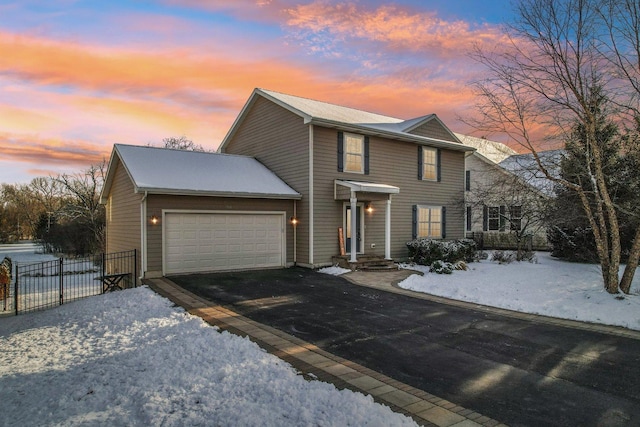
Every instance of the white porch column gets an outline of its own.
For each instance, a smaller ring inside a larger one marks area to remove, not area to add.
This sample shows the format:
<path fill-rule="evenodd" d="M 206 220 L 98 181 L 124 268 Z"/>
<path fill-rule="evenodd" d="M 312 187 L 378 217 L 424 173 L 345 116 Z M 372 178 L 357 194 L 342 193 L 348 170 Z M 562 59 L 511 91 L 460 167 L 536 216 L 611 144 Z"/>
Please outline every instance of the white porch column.
<path fill-rule="evenodd" d="M 357 262 L 357 247 L 358 243 L 357 238 L 357 199 L 355 191 L 351 191 L 350 204 L 351 225 L 350 226 L 351 235 L 350 246 L 350 262 Z"/>
<path fill-rule="evenodd" d="M 391 225 L 391 196 L 390 194 L 386 202 L 385 217 L 385 259 L 391 260 L 390 251 L 391 241 L 390 243 Z"/>

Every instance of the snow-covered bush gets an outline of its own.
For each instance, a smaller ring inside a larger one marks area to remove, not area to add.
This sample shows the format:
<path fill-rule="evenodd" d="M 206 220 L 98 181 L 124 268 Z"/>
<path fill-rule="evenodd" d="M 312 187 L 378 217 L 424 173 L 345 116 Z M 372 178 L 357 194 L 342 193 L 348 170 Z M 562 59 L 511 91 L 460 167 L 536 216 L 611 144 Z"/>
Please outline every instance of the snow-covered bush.
<path fill-rule="evenodd" d="M 509 264 L 514 261 L 527 261 L 536 264 L 537 262 L 537 258 L 534 252 L 530 251 L 521 251 L 517 252 L 513 251 L 507 251 L 497 250 L 492 252 L 491 256 L 491 260 L 500 264 Z"/>
<path fill-rule="evenodd" d="M 410 261 L 420 265 L 431 266 L 434 261 L 442 261 L 450 263 L 461 261 L 471 262 L 475 260 L 476 254 L 476 245 L 475 241 L 468 239 L 449 241 L 434 240 L 426 238 L 419 238 L 406 243 L 409 250 L 409 257 Z"/>
<path fill-rule="evenodd" d="M 430 267 L 429 272 L 440 274 L 452 274 L 454 267 L 452 263 L 451 263 L 438 260 L 432 263 Z"/>
<path fill-rule="evenodd" d="M 491 260 L 500 264 L 509 264 L 513 262 L 516 258 L 515 253 L 511 251 L 496 250 L 492 252 L 491 256 Z"/>

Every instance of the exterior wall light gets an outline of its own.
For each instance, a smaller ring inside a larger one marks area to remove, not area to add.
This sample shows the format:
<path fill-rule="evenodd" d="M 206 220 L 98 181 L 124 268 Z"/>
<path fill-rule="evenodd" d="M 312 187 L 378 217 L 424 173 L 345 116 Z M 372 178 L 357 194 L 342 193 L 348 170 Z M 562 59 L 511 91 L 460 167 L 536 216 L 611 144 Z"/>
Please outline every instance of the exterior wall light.
<path fill-rule="evenodd" d="M 370 214 L 373 213 L 373 209 L 374 210 L 371 204 L 372 203 L 367 203 L 365 207 L 366 212 Z"/>
<path fill-rule="evenodd" d="M 290 222 L 294 227 L 297 226 L 298 222 L 298 219 L 296 217 L 292 216 L 291 218 L 290 216 Z"/>
<path fill-rule="evenodd" d="M 151 224 L 153 225 L 157 225 L 159 223 L 159 219 L 158 216 L 154 215 L 152 215 L 150 219 Z"/>

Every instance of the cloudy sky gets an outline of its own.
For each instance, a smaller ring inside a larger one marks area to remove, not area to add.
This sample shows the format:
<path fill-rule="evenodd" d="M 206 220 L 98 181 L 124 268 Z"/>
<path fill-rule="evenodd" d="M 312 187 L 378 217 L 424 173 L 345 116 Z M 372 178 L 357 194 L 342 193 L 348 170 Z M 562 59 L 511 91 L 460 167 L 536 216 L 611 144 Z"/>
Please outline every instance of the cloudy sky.
<path fill-rule="evenodd" d="M 79 171 L 109 155 L 113 143 L 159 144 L 164 137 L 183 135 L 208 149 L 216 149 L 254 87 L 259 87 L 372 111 L 405 119 L 435 112 L 453 131 L 470 132 L 456 117 L 473 113 L 473 99 L 468 83 L 483 71 L 466 55 L 474 43 L 489 47 L 501 44 L 500 25 L 510 19 L 510 0 L 399 0 L 394 2 L 354 0 L 121 0 L 99 1 L 65 0 L 0 0 L 0 183 L 26 182 L 36 176 Z"/>

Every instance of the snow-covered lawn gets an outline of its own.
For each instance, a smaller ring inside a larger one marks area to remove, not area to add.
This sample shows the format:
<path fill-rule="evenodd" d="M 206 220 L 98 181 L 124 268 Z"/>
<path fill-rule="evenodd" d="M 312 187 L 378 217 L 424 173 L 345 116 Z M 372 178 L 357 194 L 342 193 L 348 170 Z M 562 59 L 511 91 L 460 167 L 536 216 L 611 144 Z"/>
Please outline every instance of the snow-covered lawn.
<path fill-rule="evenodd" d="M 64 305 L 48 311 L 0 319 L 0 395 L 2 423 L 25 426 L 44 425 L 113 425 L 144 426 L 157 425 L 284 426 L 415 425 L 412 420 L 374 402 L 371 397 L 345 390 L 339 391 L 332 385 L 316 381 L 308 382 L 286 363 L 262 350 L 249 340 L 219 331 L 144 287 L 94 297 Z"/>
<path fill-rule="evenodd" d="M 514 262 L 510 264 L 498 264 L 487 260 L 476 263 L 468 263 L 469 271 L 455 271 L 450 275 L 442 275 L 428 272 L 428 267 L 403 265 L 403 267 L 423 271 L 425 276 L 413 275 L 398 284 L 402 288 L 458 300 L 471 302 L 523 312 L 574 320 L 627 327 L 631 329 L 640 330 L 640 270 L 636 273 L 631 291 L 632 295 L 610 295 L 604 290 L 599 265 L 569 263 L 553 258 L 547 253 L 540 252 L 536 254 L 537 263 L 523 262 Z"/>

